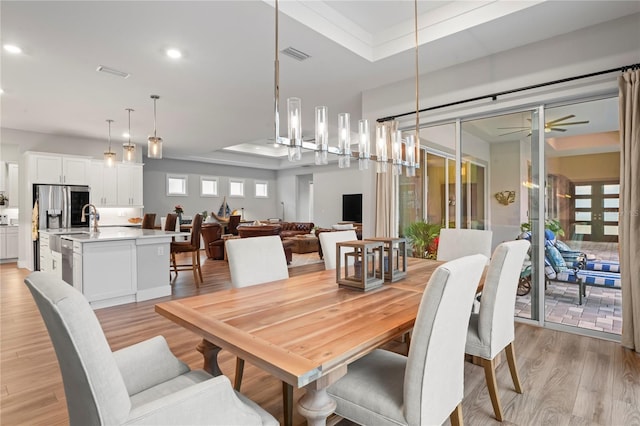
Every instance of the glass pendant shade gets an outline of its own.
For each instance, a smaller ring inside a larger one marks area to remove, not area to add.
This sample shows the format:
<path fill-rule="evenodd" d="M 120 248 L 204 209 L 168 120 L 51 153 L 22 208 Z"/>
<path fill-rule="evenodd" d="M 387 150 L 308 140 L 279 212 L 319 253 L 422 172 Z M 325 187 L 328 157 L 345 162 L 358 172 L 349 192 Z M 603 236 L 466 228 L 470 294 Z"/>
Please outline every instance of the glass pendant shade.
<path fill-rule="evenodd" d="M 377 173 L 386 173 L 387 169 L 387 163 L 388 159 L 387 154 L 387 128 L 384 123 L 376 123 L 376 149 L 377 169 Z"/>
<path fill-rule="evenodd" d="M 123 145 L 123 162 L 128 163 L 132 163 L 136 161 L 136 145 L 131 143 L 131 112 L 135 110 L 129 108 L 124 109 L 128 112 L 128 142 Z"/>
<path fill-rule="evenodd" d="M 358 123 L 359 147 L 359 170 L 367 170 L 369 165 L 370 153 L 370 131 L 369 124 L 367 119 L 361 119 Z"/>
<path fill-rule="evenodd" d="M 340 153 L 339 156 L 339 168 L 346 168 L 350 167 L 351 150 L 350 147 L 350 117 L 349 113 L 340 113 L 338 116 L 338 148 Z"/>
<path fill-rule="evenodd" d="M 412 134 L 407 136 L 406 141 L 406 173 L 407 177 L 415 177 L 415 136 Z"/>
<path fill-rule="evenodd" d="M 148 152 L 147 157 L 155 159 L 162 159 L 162 149 L 163 143 L 162 138 L 153 136 L 148 137 Z"/>
<path fill-rule="evenodd" d="M 393 174 L 401 174 L 402 166 L 402 135 L 400 130 L 392 132 L 391 138 L 392 154 Z"/>
<path fill-rule="evenodd" d="M 324 165 L 328 164 L 328 116 L 328 108 L 325 106 L 319 106 L 315 108 L 315 140 L 316 144 L 315 161 L 315 165 Z"/>
<path fill-rule="evenodd" d="M 148 137 L 148 152 L 147 154 L 148 158 L 158 159 L 162 159 L 162 146 L 163 142 L 161 137 L 157 137 L 156 118 L 156 102 L 159 97 L 158 95 L 151 95 L 150 98 L 153 99 L 154 105 L 154 135 Z"/>
<path fill-rule="evenodd" d="M 289 148 L 288 157 L 290 161 L 297 161 L 301 159 L 302 132 L 301 129 L 301 99 L 297 98 L 287 98 L 288 122 L 288 128 Z"/>
<path fill-rule="evenodd" d="M 129 143 L 127 143 L 123 144 L 123 162 L 125 162 L 132 163 L 136 161 L 136 146 L 137 145 Z"/>
<path fill-rule="evenodd" d="M 106 166 L 108 167 L 112 167 L 115 165 L 116 157 L 116 153 L 111 151 L 111 123 L 115 120 L 111 120 L 110 119 L 106 120 L 108 123 L 109 134 L 108 137 L 108 142 L 109 144 L 108 151 L 104 152 L 104 161 Z"/>

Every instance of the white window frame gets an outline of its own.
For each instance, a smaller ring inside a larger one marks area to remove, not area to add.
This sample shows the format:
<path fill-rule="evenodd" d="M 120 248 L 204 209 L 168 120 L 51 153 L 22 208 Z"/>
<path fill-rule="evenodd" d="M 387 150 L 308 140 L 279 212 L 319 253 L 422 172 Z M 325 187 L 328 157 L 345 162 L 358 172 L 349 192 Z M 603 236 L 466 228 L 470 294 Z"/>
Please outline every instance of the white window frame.
<path fill-rule="evenodd" d="M 166 196 L 188 196 L 188 175 L 170 174 L 166 174 Z M 176 192 L 172 192 L 170 189 L 170 180 L 183 180 L 183 187 L 184 191 Z"/>
<path fill-rule="evenodd" d="M 219 195 L 219 178 L 214 176 L 200 176 L 200 196 L 203 197 L 218 197 Z M 214 193 L 204 193 L 203 186 L 203 182 L 215 182 L 215 189 Z"/>
<path fill-rule="evenodd" d="M 229 197 L 232 198 L 244 198 L 245 196 L 245 181 L 244 179 L 240 179 L 230 178 L 229 181 Z M 234 184 L 239 184 L 241 188 L 241 193 L 233 192 L 233 188 Z"/>
<path fill-rule="evenodd" d="M 268 181 L 264 181 L 260 180 L 254 182 L 254 194 L 255 198 L 269 198 L 269 186 Z M 264 185 L 265 193 L 265 195 L 258 195 L 258 186 L 260 185 Z"/>

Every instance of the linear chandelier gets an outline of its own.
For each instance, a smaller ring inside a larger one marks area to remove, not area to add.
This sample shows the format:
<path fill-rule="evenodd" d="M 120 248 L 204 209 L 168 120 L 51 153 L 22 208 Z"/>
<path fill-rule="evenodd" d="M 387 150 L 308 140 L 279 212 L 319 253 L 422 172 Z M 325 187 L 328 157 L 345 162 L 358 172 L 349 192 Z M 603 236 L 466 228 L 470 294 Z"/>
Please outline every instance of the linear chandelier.
<path fill-rule="evenodd" d="M 328 153 L 338 155 L 338 167 L 343 168 L 350 168 L 351 158 L 358 159 L 359 170 L 368 170 L 370 160 L 376 162 L 376 173 L 386 173 L 388 164 L 392 165 L 392 173 L 401 174 L 404 166 L 407 176 L 415 176 L 415 170 L 420 167 L 419 118 L 418 30 L 417 23 L 417 0 L 414 0 L 415 60 L 416 74 L 415 78 L 416 114 L 416 123 L 415 134 L 408 135 L 403 139 L 396 120 L 390 120 L 376 123 L 375 134 L 375 155 L 371 154 L 370 126 L 367 119 L 358 120 L 358 152 L 351 152 L 350 114 L 341 112 L 338 116 L 338 146 L 329 146 L 328 124 L 328 107 L 319 105 L 315 109 L 315 143 L 303 141 L 301 120 L 302 116 L 301 99 L 294 97 L 287 99 L 288 137 L 280 137 L 279 92 L 279 28 L 278 21 L 279 15 L 278 0 L 275 0 L 275 43 L 274 82 L 274 103 L 275 133 L 274 144 L 288 147 L 288 161 L 297 161 L 301 159 L 303 149 L 315 152 L 315 165 L 328 165 Z M 392 158 L 387 155 L 390 149 Z"/>

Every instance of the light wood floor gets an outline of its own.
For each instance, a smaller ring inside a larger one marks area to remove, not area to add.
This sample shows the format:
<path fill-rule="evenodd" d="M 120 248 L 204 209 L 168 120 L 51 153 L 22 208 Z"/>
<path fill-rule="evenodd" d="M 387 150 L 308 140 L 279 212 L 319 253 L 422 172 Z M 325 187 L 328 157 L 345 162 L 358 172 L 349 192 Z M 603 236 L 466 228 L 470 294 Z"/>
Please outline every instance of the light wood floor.
<path fill-rule="evenodd" d="M 516 329 L 516 352 L 525 394 L 515 394 L 506 363 L 497 368 L 499 390 L 507 425 L 640 425 L 640 355 L 624 349 L 615 343 L 517 324 Z M 15 264 L 0 265 L 1 312 L 0 385 L 0 425 L 55 425 L 68 423 L 65 395 L 55 353 L 39 313 L 26 287 L 22 282 L 28 271 L 17 269 Z M 153 309 L 154 304 L 165 299 L 126 305 L 96 311 L 111 347 L 115 350 L 159 334 L 164 335 L 175 354 L 194 368 L 201 368 L 202 358 L 194 349 L 201 339 L 155 313 Z M 481 367 L 465 364 L 465 398 L 463 404 L 464 421 L 469 425 L 499 424 L 494 418 Z M 281 385 L 277 380 L 252 366 L 246 365 L 242 392 L 282 421 Z M 204 284 L 196 291 L 190 272 L 182 272 L 175 284 L 174 297 L 183 297 L 230 287 L 227 263 L 220 261 L 203 260 Z M 220 357 L 223 372 L 233 378 L 235 358 L 223 350 Z M 322 267 L 322 263 L 289 269 L 292 276 Z M 304 424 L 304 419 L 294 412 L 294 424 Z M 297 390 L 293 396 L 297 400 L 303 392 Z M 397 343 L 393 349 L 402 350 L 402 344 Z"/>

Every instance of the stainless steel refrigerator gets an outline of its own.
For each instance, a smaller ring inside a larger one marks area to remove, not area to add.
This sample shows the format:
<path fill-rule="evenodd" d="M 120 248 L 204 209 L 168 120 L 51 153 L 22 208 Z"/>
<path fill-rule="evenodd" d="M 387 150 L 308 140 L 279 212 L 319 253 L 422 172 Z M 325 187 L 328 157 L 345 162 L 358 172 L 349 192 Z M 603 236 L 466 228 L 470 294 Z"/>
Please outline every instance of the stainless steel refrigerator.
<path fill-rule="evenodd" d="M 88 227 L 88 217 L 86 222 L 82 222 L 81 212 L 84 205 L 89 203 L 90 197 L 90 191 L 88 186 L 52 185 L 42 185 L 38 184 L 33 186 L 33 206 L 38 205 L 38 229 L 63 229 L 77 227 Z M 34 243 L 34 270 L 39 270 L 39 242 L 37 239 Z"/>

